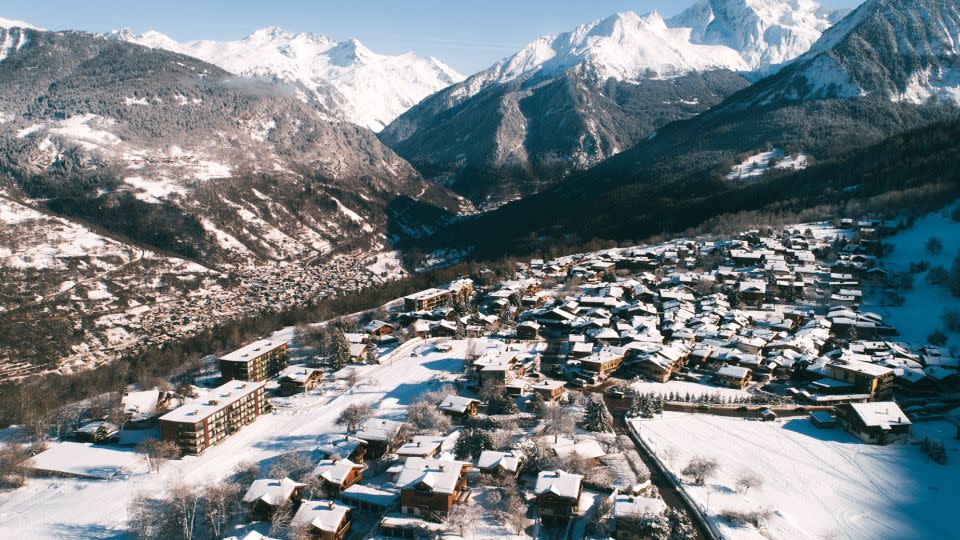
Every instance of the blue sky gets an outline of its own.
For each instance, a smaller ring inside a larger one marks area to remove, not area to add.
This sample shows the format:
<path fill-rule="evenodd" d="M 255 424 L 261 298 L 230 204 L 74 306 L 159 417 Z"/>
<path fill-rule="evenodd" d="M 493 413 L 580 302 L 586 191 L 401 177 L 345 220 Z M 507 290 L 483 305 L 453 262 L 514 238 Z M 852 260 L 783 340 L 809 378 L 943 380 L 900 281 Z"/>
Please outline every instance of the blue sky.
<path fill-rule="evenodd" d="M 411 51 L 424 56 L 436 56 L 464 74 L 473 73 L 512 53 L 539 36 L 564 31 L 582 23 L 621 11 L 631 10 L 643 14 L 655 8 L 667 17 L 676 13 L 696 0 L 485 0 L 469 2 L 454 0 L 355 0 L 349 1 L 295 0 L 4 0 L 0 9 L 0 17 L 24 20 L 52 30 L 77 29 L 100 32 L 129 27 L 138 32 L 154 29 L 180 40 L 201 39 L 238 39 L 263 26 L 276 25 L 291 31 L 319 32 L 337 40 L 355 37 L 376 52 L 394 54 Z M 823 4 L 833 7 L 854 7 L 860 0 L 822 0 Z"/>

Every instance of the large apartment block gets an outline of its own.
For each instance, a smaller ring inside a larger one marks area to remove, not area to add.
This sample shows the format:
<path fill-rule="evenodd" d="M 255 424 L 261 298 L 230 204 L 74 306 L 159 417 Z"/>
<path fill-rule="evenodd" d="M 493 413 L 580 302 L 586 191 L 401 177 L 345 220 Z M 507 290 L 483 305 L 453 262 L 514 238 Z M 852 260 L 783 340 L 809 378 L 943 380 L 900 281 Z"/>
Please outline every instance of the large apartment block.
<path fill-rule="evenodd" d="M 269 411 L 270 405 L 266 397 L 265 382 L 254 382 L 232 381 L 212 390 L 203 397 L 187 403 L 159 418 L 162 440 L 176 442 L 183 454 L 199 454 L 211 446 L 220 442 L 259 416 Z"/>
<path fill-rule="evenodd" d="M 278 340 L 258 340 L 223 356 L 219 360 L 219 365 L 223 381 L 237 380 L 246 381 L 264 381 L 274 376 L 286 367 L 288 342 Z"/>

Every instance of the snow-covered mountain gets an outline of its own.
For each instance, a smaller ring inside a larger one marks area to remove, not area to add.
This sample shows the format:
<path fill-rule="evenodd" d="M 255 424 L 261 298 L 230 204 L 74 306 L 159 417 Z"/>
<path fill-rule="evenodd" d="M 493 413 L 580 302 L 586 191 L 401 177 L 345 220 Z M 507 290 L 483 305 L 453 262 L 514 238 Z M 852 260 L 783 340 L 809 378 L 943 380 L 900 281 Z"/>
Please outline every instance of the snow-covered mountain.
<path fill-rule="evenodd" d="M 693 43 L 725 46 L 736 50 L 750 70 L 764 73 L 805 53 L 820 37 L 823 32 L 843 17 L 848 10 L 828 10 L 813 0 L 699 0 L 696 4 L 667 21 L 671 27 L 685 27 L 691 29 L 690 38 Z"/>
<path fill-rule="evenodd" d="M 35 30 L 42 30 L 42 28 L 27 22 L 19 20 L 11 19 L 7 19 L 0 16 L 0 28 L 10 29 L 11 28 L 21 28 Z"/>
<path fill-rule="evenodd" d="M 523 75 L 536 72 L 540 76 L 549 77 L 582 63 L 599 82 L 611 78 L 623 81 L 674 77 L 694 71 L 706 71 L 718 69 L 745 70 L 748 66 L 735 51 L 723 46 L 692 44 L 690 28 L 670 28 L 660 14 L 654 11 L 643 17 L 632 12 L 624 12 L 580 26 L 571 31 L 539 38 L 517 53 L 500 61 L 475 77 L 477 81 L 501 83 L 512 81 Z"/>
<path fill-rule="evenodd" d="M 427 96 L 464 78 L 438 59 L 420 57 L 410 53 L 395 56 L 376 54 L 354 39 L 338 42 L 317 33 L 289 33 L 275 26 L 261 29 L 238 41 L 213 41 L 207 40 L 180 42 L 153 30 L 139 35 L 127 30 L 111 32 L 110 37 L 155 48 L 160 48 L 199 58 L 233 73 L 294 84 L 300 87 L 305 97 L 317 103 L 332 117 L 352 122 L 378 131 L 395 118 Z"/>
<path fill-rule="evenodd" d="M 664 124 L 695 115 L 748 84 L 738 73 L 750 69 L 737 51 L 725 46 L 691 43 L 689 28 L 671 28 L 656 11 L 645 16 L 626 11 L 577 27 L 570 31 L 540 38 L 491 67 L 429 97 L 399 117 L 381 132 L 381 139 L 418 168 L 422 174 L 448 185 L 488 207 L 544 189 L 571 171 L 584 169 L 633 145 Z"/>
<path fill-rule="evenodd" d="M 955 0 L 868 0 L 836 25 L 824 32 L 822 38 L 778 77 L 767 81 L 739 106 L 745 107 L 777 101 L 797 101 L 859 97 L 917 104 L 935 101 L 953 110 L 960 102 L 960 10 Z"/>

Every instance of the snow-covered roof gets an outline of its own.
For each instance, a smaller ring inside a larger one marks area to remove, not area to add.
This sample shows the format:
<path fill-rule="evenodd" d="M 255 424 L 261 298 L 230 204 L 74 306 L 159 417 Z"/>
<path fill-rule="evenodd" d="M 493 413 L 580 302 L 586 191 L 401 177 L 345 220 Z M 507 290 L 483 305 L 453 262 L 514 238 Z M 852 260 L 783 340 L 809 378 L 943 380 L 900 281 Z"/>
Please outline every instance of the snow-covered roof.
<path fill-rule="evenodd" d="M 559 497 L 573 499 L 579 498 L 583 477 L 577 474 L 568 473 L 558 470 L 552 471 L 541 471 L 538 475 L 534 491 L 537 496 L 541 495 L 551 493 Z"/>
<path fill-rule="evenodd" d="M 221 410 L 238 401 L 244 397 L 266 386 L 266 381 L 256 382 L 232 380 L 210 391 L 199 398 L 187 402 L 180 407 L 162 416 L 159 420 L 164 421 L 187 423 L 196 423 L 216 412 Z"/>
<path fill-rule="evenodd" d="M 288 341 L 278 340 L 257 340 L 234 351 L 223 355 L 219 360 L 227 361 L 245 362 L 273 351 L 288 344 Z"/>
<path fill-rule="evenodd" d="M 851 403 L 850 405 L 866 426 L 886 429 L 893 425 L 911 425 L 910 421 L 896 403 L 892 402 L 870 402 L 866 403 Z"/>
<path fill-rule="evenodd" d="M 326 459 L 320 461 L 313 469 L 312 474 L 317 477 L 338 485 L 342 484 L 347 480 L 354 469 L 360 468 L 364 468 L 364 464 L 359 464 L 347 459 L 334 460 L 330 459 Z"/>
<path fill-rule="evenodd" d="M 446 398 L 440 403 L 439 408 L 442 410 L 461 414 L 467 411 L 468 408 L 474 403 L 479 403 L 479 400 L 472 398 L 455 395 L 451 395 Z"/>
<path fill-rule="evenodd" d="M 440 449 L 445 437 L 425 436 L 419 435 L 413 437 L 411 442 L 406 443 L 396 450 L 396 454 L 401 457 L 426 457 L 434 454 Z"/>
<path fill-rule="evenodd" d="M 748 375 L 750 371 L 748 368 L 737 366 L 724 366 L 717 370 L 717 374 L 721 376 L 734 378 L 741 379 Z"/>
<path fill-rule="evenodd" d="M 373 418 L 365 421 L 360 430 L 356 435 L 359 439 L 367 441 L 390 441 L 395 437 L 403 425 L 403 422 Z"/>
<path fill-rule="evenodd" d="M 480 469 L 490 469 L 501 468 L 509 472 L 517 472 L 520 464 L 520 458 L 511 452 L 505 452 L 489 450 L 485 450 L 480 455 L 477 466 Z"/>
<path fill-rule="evenodd" d="M 457 484 L 464 466 L 470 465 L 469 463 L 451 460 L 439 460 L 411 457 L 405 463 L 395 483 L 399 487 L 409 489 L 416 489 L 422 486 L 435 493 L 451 494 L 455 492 Z"/>
<path fill-rule="evenodd" d="M 336 533 L 344 519 L 352 508 L 346 505 L 330 500 L 303 500 L 290 522 L 292 526 L 308 524 L 321 531 L 328 533 Z"/>
<path fill-rule="evenodd" d="M 271 506 L 280 506 L 290 499 L 293 493 L 298 488 L 306 485 L 295 481 L 288 478 L 284 478 L 280 480 L 270 479 L 259 479 L 254 481 L 242 499 L 244 503 L 253 503 L 257 501 L 261 501 Z"/>
<path fill-rule="evenodd" d="M 666 509 L 666 505 L 663 499 L 639 496 L 634 496 L 622 494 L 614 496 L 614 513 L 615 517 L 638 517 L 650 514 L 657 514 L 661 513 Z"/>

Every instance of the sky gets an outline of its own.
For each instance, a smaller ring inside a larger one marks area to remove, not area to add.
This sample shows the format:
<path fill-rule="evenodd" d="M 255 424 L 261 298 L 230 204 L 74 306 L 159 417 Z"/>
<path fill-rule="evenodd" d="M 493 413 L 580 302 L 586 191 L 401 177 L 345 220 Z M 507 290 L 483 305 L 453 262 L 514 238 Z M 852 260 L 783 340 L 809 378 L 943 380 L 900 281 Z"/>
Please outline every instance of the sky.
<path fill-rule="evenodd" d="M 422 56 L 435 56 L 465 75 L 476 72 L 513 53 L 540 36 L 569 30 L 578 25 L 622 11 L 633 11 L 643 14 L 655 9 L 668 18 L 692 4 L 696 0 L 485 0 L 468 2 L 460 0 L 142 0 L 4 0 L 0 6 L 0 17 L 23 20 L 51 30 L 73 29 L 102 32 L 129 27 L 136 32 L 157 30 L 180 41 L 198 39 L 237 40 L 264 26 L 278 26 L 293 32 L 318 32 L 336 40 L 355 38 L 377 53 L 396 54 L 411 51 Z M 855 7 L 861 0 L 821 0 L 828 7 Z"/>

